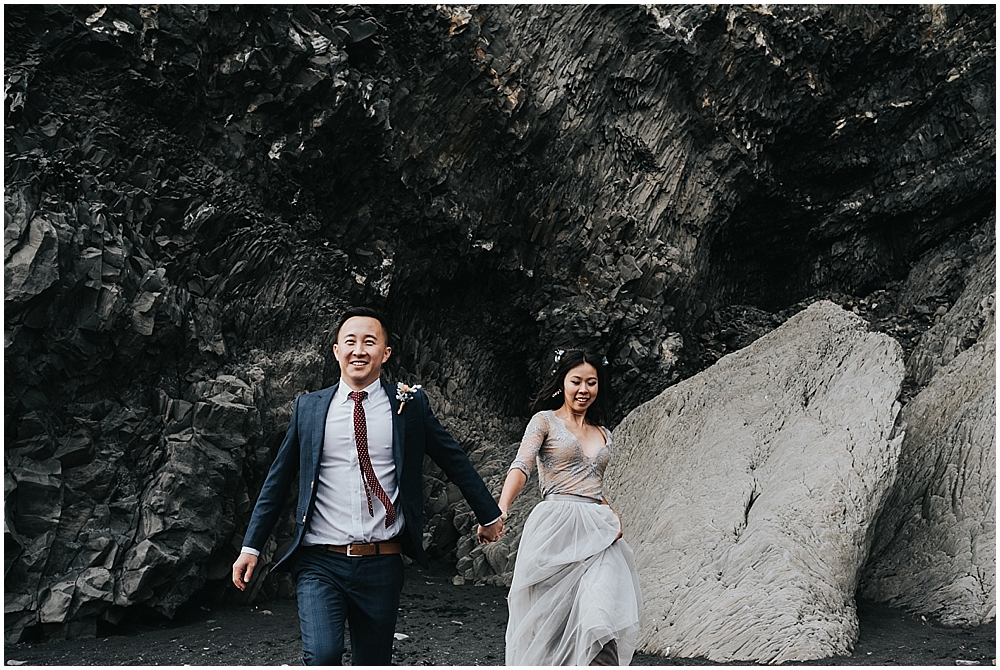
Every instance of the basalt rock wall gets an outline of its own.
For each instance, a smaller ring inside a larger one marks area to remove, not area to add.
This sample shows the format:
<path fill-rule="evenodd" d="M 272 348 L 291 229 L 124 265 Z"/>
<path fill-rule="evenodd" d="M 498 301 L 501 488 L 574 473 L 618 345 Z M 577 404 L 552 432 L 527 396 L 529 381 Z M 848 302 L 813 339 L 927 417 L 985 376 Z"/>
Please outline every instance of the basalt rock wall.
<path fill-rule="evenodd" d="M 424 385 L 442 418 L 490 479 L 500 477 L 526 419 L 526 406 L 558 347 L 587 346 L 608 356 L 616 422 L 640 403 L 776 327 L 812 295 L 828 295 L 899 339 L 907 356 L 936 316 L 921 301 L 897 315 L 895 297 L 915 260 L 991 226 L 995 184 L 995 9 L 987 6 L 786 7 L 690 6 L 9 6 L 5 11 L 5 586 L 8 640 L 39 629 L 56 634 L 88 634 L 98 622 L 150 607 L 169 617 L 192 595 L 218 597 L 295 395 L 336 381 L 330 328 L 347 304 L 374 303 L 390 314 L 396 335 L 390 378 Z M 467 521 L 450 485 L 428 464 L 428 539 L 435 554 L 454 557 Z M 271 578 L 254 585 L 252 597 L 287 593 L 287 582 Z M 956 276 L 938 300 L 947 308 L 963 288 Z"/>

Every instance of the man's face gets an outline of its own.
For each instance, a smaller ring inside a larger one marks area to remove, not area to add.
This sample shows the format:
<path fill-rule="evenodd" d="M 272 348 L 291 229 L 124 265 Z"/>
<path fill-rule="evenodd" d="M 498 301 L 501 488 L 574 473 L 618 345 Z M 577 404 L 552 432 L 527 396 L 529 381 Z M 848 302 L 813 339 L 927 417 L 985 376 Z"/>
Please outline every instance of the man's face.
<path fill-rule="evenodd" d="M 332 349 L 339 363 L 341 372 L 341 380 L 353 390 L 362 390 L 379 378 L 382 365 L 387 361 L 391 353 L 391 348 L 387 346 L 385 335 L 379 320 L 369 317 L 358 316 L 349 318 L 340 329 L 337 340 Z"/>

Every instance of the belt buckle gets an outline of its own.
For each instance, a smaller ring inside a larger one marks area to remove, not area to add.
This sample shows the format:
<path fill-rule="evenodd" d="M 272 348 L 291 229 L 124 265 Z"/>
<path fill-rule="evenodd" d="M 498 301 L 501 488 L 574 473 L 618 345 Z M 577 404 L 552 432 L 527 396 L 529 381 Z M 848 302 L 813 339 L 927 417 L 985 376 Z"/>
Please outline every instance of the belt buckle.
<path fill-rule="evenodd" d="M 348 544 L 346 547 L 346 556 L 349 557 L 360 557 L 364 555 L 362 554 L 352 554 L 352 550 L 353 544 Z"/>

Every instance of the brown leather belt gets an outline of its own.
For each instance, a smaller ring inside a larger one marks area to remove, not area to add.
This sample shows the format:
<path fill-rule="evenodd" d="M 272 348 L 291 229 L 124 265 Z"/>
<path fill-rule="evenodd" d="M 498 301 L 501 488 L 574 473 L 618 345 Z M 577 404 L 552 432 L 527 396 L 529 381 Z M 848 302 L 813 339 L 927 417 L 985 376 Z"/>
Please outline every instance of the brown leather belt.
<path fill-rule="evenodd" d="M 326 545 L 327 550 L 346 555 L 349 557 L 358 557 L 399 554 L 402 552 L 402 544 L 398 541 L 383 541 L 364 544 L 336 545 Z"/>

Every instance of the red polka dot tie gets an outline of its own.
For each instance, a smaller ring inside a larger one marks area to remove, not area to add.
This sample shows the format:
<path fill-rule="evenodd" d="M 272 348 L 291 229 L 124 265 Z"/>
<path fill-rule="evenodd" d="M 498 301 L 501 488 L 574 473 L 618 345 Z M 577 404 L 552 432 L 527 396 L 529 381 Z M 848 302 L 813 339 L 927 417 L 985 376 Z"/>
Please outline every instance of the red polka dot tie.
<path fill-rule="evenodd" d="M 374 516 L 371 497 L 372 491 L 385 508 L 386 512 L 385 527 L 389 527 L 395 522 L 395 512 L 394 507 L 376 477 L 369 455 L 366 419 L 362 402 L 368 395 L 366 391 L 357 391 L 348 393 L 350 398 L 354 400 L 354 429 L 360 467 L 364 484 L 370 514 Z"/>

